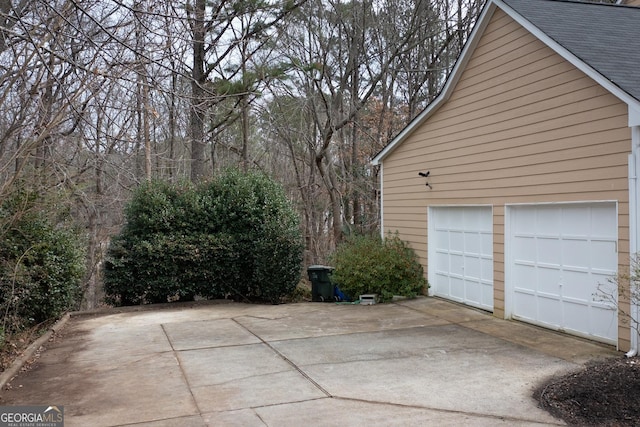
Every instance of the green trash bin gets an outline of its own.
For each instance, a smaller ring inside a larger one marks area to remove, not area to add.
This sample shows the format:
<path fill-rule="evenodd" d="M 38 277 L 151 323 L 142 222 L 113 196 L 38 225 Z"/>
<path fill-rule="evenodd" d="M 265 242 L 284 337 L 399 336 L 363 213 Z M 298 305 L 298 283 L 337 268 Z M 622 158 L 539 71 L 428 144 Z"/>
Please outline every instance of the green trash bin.
<path fill-rule="evenodd" d="M 307 270 L 309 279 L 312 285 L 312 301 L 321 302 L 331 302 L 335 301 L 334 285 L 331 280 L 331 275 L 334 269 L 333 267 L 321 265 L 311 265 Z"/>

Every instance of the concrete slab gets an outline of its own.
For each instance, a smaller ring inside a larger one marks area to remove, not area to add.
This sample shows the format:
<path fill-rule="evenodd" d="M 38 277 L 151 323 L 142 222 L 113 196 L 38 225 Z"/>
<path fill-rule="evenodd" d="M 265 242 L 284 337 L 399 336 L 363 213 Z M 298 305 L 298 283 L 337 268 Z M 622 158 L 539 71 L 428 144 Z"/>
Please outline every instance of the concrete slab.
<path fill-rule="evenodd" d="M 221 384 L 248 378 L 263 376 L 267 374 L 290 371 L 294 368 L 266 345 L 261 344 L 204 349 L 180 352 L 178 357 L 187 380 L 192 387 Z"/>
<path fill-rule="evenodd" d="M 313 399 L 327 396 L 293 366 L 266 345 L 265 344 L 217 348 L 180 352 L 180 362 L 195 399 L 202 412 L 208 412 L 212 410 L 235 410 L 302 400 Z"/>
<path fill-rule="evenodd" d="M 2 391 L 0 405 L 55 404 L 64 406 L 67 426 L 198 426 L 403 425 L 467 425 L 472 426 L 517 425 L 525 426 L 562 424 L 537 407 L 531 395 L 537 385 L 554 374 L 577 368 L 589 359 L 618 355 L 612 348 L 527 325 L 495 319 L 488 314 L 434 298 L 422 298 L 395 303 L 367 306 L 306 303 L 272 306 L 267 305 L 221 304 L 151 308 L 71 318 L 56 341 L 50 344 L 32 369 L 14 378 L 10 389 Z"/>
<path fill-rule="evenodd" d="M 203 418 L 207 426 L 243 427 L 263 427 L 267 425 L 254 409 L 244 409 L 242 410 L 234 410 L 222 412 L 215 412 L 203 414 Z M 286 403 L 283 407 L 290 407 Z M 289 412 L 286 409 L 285 412 Z"/>
<path fill-rule="evenodd" d="M 509 342 L 531 348 L 548 355 L 560 358 L 567 361 L 579 364 L 583 364 L 591 360 L 596 360 L 604 356 L 608 356 L 609 352 L 602 350 L 609 350 L 613 348 L 608 345 L 552 331 L 539 327 L 516 321 L 506 321 L 495 318 L 489 317 L 481 321 L 459 323 L 466 327 L 501 339 Z M 558 345 L 561 341 L 562 345 Z"/>
<path fill-rule="evenodd" d="M 235 321 L 231 319 L 217 319 L 213 320 L 203 320 L 192 322 L 169 323 L 163 325 L 164 331 L 169 339 L 175 351 L 224 346 L 233 346 L 260 343 L 260 339 L 242 327 Z"/>
<path fill-rule="evenodd" d="M 522 421 L 514 418 L 503 418 L 487 416 L 474 415 L 461 412 L 452 412 L 433 410 L 413 407 L 335 398 L 327 398 L 286 405 L 277 405 L 255 409 L 264 424 L 248 423 L 247 426 L 274 426 L 287 427 L 310 426 L 340 427 L 349 426 L 450 426 L 485 427 L 504 426 L 537 427 L 549 425 L 548 423 Z M 211 425 L 228 425 L 224 423 L 218 424 Z"/>
<path fill-rule="evenodd" d="M 197 415 L 195 416 L 181 417 L 175 418 L 165 419 L 157 421 L 145 422 L 135 424 L 136 427 L 205 427 L 209 425 L 203 418 L 202 416 Z"/>
<path fill-rule="evenodd" d="M 334 337 L 312 338 L 305 340 L 278 342 L 271 345 L 298 366 L 332 396 L 429 408 L 501 417 L 515 416 L 523 420 L 554 420 L 539 409 L 528 392 L 534 387 L 540 375 L 552 375 L 560 370 L 576 366 L 561 360 L 551 359 L 541 353 L 528 351 L 520 347 L 457 325 L 447 325 Z M 309 347 L 318 350 L 309 353 Z"/>
<path fill-rule="evenodd" d="M 198 406 L 202 412 L 225 411 L 235 411 L 241 409 L 255 408 L 279 404 L 295 403 L 327 396 L 316 385 L 298 372 L 287 371 L 261 374 L 260 376 L 241 378 L 232 382 L 192 388 L 192 392 L 197 402 Z"/>
<path fill-rule="evenodd" d="M 401 306 L 393 304 L 379 304 L 375 306 L 345 305 L 322 303 L 316 303 L 317 308 L 311 307 L 308 312 L 301 313 L 285 310 L 286 315 L 274 319 L 252 316 L 245 316 L 236 318 L 237 322 L 266 341 L 273 341 L 320 336 L 329 336 L 360 332 L 398 329 L 417 326 L 438 325 L 443 325 L 450 322 L 425 313 L 405 309 Z"/>

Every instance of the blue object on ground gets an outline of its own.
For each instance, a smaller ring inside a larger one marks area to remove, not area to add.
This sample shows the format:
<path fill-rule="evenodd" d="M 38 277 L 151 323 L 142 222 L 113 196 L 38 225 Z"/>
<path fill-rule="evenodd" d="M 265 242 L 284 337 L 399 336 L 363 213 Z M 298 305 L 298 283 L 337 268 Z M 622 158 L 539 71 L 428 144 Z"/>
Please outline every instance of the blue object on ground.
<path fill-rule="evenodd" d="M 340 301 L 349 301 L 350 299 L 341 291 L 337 285 L 335 285 L 334 288 L 334 294 L 337 300 Z"/>

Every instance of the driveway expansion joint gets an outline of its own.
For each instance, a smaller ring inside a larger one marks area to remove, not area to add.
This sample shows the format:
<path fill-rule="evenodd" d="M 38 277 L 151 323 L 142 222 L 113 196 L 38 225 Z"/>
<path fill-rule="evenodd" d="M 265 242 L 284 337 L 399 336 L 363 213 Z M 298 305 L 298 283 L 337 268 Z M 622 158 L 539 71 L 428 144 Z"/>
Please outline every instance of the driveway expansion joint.
<path fill-rule="evenodd" d="M 332 397 L 332 395 L 298 366 L 292 361 L 288 358 L 282 353 L 261 337 L 240 323 L 233 319 L 239 326 L 254 336 L 259 340 L 272 351 L 276 354 L 293 368 L 316 388 L 321 391 L 324 395 L 328 397 Z"/>

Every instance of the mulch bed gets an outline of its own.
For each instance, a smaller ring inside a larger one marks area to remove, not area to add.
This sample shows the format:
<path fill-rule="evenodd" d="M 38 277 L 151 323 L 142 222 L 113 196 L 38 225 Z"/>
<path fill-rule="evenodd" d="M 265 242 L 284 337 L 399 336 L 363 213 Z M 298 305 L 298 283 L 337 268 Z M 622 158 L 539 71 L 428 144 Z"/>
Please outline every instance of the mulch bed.
<path fill-rule="evenodd" d="M 632 358 L 616 358 L 590 363 L 581 370 L 551 380 L 536 390 L 534 396 L 539 402 L 540 406 L 556 417 L 571 425 L 612 426 L 640 426 L 640 356 Z"/>

